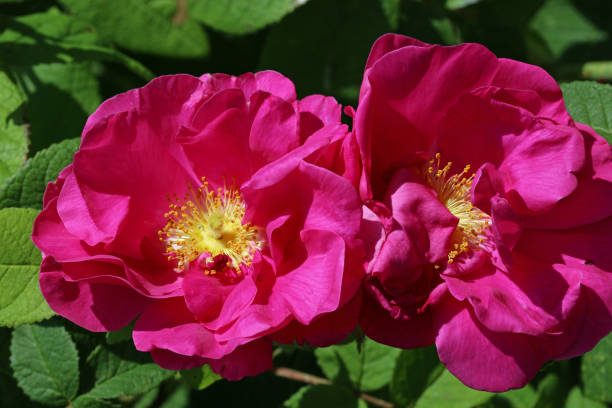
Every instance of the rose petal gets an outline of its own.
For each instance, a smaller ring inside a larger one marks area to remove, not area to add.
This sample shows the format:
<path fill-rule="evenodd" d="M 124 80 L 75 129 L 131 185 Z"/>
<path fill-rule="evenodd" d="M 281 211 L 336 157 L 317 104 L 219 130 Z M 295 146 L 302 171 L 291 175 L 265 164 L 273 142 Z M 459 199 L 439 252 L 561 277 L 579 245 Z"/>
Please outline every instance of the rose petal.
<path fill-rule="evenodd" d="M 524 386 L 538 371 L 541 366 L 549 357 L 545 350 L 537 349 L 527 335 L 506 333 L 497 334 L 486 329 L 477 323 L 467 307 L 456 301 L 443 303 L 436 308 L 434 316 L 435 326 L 439 327 L 436 339 L 436 345 L 440 361 L 446 365 L 447 369 L 469 387 L 492 392 L 502 392 L 512 388 L 519 388 Z"/>
<path fill-rule="evenodd" d="M 47 302 L 54 311 L 64 317 L 89 330 L 98 332 L 103 331 L 114 331 L 120 329 L 128 324 L 147 307 L 151 301 L 130 288 L 125 286 L 119 281 L 112 285 L 113 279 L 109 277 L 107 283 L 93 282 L 87 280 L 75 282 L 71 282 L 66 279 L 60 265 L 53 261 L 51 257 L 46 257 L 41 265 L 40 288 Z"/>

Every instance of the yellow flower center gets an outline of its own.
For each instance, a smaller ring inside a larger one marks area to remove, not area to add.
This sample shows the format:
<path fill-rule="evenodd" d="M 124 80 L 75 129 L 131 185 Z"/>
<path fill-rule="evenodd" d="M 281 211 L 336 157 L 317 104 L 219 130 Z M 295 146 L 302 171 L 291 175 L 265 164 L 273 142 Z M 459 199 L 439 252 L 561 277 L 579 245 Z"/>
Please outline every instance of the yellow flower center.
<path fill-rule="evenodd" d="M 179 271 L 202 254 L 207 254 L 210 260 L 220 255 L 224 255 L 227 262 L 223 262 L 222 267 L 232 268 L 236 273 L 241 274 L 241 265 L 250 266 L 256 250 L 261 249 L 263 242 L 259 237 L 257 228 L 250 224 L 242 222 L 245 212 L 245 205 L 240 193 L 235 187 L 220 187 L 216 189 L 210 189 L 207 181 L 202 177 L 202 184 L 196 192 L 190 185 L 186 196 L 182 199 L 178 199 L 175 195 L 174 202 L 169 198 L 169 211 L 164 215 L 167 219 L 167 223 L 163 229 L 158 232 L 161 241 L 165 242 L 169 260 L 176 260 Z M 215 268 L 207 268 L 206 273 L 215 274 Z"/>
<path fill-rule="evenodd" d="M 448 177 L 453 162 L 448 162 L 444 167 L 440 167 L 440 154 L 436 153 L 435 158 L 430 160 L 426 165 L 425 176 L 427 183 L 436 191 L 438 199 L 453 215 L 459 219 L 458 225 L 451 238 L 451 249 L 448 255 L 448 263 L 452 263 L 459 254 L 472 250 L 478 249 L 486 239 L 485 231 L 491 224 L 490 216 L 471 204 L 470 190 L 475 175 L 468 176 L 470 165 L 465 166 L 462 172 Z"/>

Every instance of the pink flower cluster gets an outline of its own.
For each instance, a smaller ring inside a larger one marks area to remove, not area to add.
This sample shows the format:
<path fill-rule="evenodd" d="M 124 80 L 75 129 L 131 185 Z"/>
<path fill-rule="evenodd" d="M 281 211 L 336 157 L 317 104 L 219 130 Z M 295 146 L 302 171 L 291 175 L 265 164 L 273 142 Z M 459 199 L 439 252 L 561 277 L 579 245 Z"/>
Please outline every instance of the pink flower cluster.
<path fill-rule="evenodd" d="M 281 75 L 270 71 L 241 75 L 167 76 L 104 102 L 85 124 L 80 151 L 45 192 L 44 209 L 35 222 L 32 238 L 43 253 L 39 286 L 53 311 L 92 331 L 115 331 L 135 320 L 133 339 L 137 349 L 150 352 L 155 362 L 171 370 L 207 364 L 229 380 L 259 373 L 272 366 L 272 341 L 330 346 L 346 337 L 358 324 L 374 340 L 405 349 L 435 344 L 441 361 L 464 383 L 478 389 L 498 391 L 524 386 L 547 360 L 569 358 L 586 352 L 612 329 L 612 229 L 612 148 L 588 126 L 574 122 L 566 111 L 558 84 L 540 68 L 495 56 L 477 43 L 444 48 L 389 33 L 375 42 L 367 62 L 357 110 L 347 109 L 354 121 L 352 132 L 341 121 L 341 108 L 333 98 L 316 95 L 297 100 L 293 83 Z"/>

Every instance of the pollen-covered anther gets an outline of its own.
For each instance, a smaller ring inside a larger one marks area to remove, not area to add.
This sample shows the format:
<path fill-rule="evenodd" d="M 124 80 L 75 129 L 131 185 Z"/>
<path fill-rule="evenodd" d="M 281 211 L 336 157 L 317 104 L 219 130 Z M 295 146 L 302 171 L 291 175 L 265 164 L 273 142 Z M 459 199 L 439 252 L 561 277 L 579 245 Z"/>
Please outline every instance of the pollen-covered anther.
<path fill-rule="evenodd" d="M 203 177 L 201 186 L 195 191 L 190 185 L 184 199 L 180 199 L 176 196 L 169 198 L 169 211 L 163 215 L 168 219 L 166 225 L 158 234 L 160 240 L 166 244 L 165 248 L 169 260 L 177 260 L 177 271 L 182 271 L 189 262 L 204 254 L 211 260 L 219 255 L 227 256 L 228 261 L 223 263 L 223 267 L 230 267 L 235 273 L 240 274 L 243 266 L 250 266 L 256 250 L 261 249 L 263 242 L 260 238 L 256 227 L 248 223 L 243 223 L 245 211 L 245 204 L 239 191 L 234 186 L 211 189 L 207 180 Z"/>
<path fill-rule="evenodd" d="M 470 165 L 466 165 L 462 172 L 448 176 L 452 166 L 452 162 L 448 162 L 445 166 L 441 168 L 440 161 L 440 154 L 436 153 L 435 157 L 426 164 L 425 177 L 427 182 L 436 192 L 439 200 L 459 221 L 451 239 L 451 249 L 448 254 L 448 263 L 452 263 L 459 254 L 480 248 L 487 239 L 486 230 L 491 224 L 490 216 L 471 204 L 470 191 L 475 174 L 468 176 L 470 169 Z"/>

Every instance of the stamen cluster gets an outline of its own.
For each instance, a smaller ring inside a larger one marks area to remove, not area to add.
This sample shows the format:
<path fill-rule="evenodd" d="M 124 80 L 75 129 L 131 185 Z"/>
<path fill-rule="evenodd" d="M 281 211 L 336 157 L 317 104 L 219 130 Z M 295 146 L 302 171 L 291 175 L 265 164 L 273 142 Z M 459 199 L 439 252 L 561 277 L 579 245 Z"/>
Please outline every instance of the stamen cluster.
<path fill-rule="evenodd" d="M 166 243 L 166 251 L 168 255 L 168 260 L 177 260 L 177 271 L 182 271 L 189 262 L 194 260 L 204 253 L 209 258 L 225 259 L 224 265 L 233 269 L 236 273 L 240 274 L 242 265 L 247 266 L 251 265 L 255 251 L 262 248 L 263 243 L 259 238 L 257 228 L 249 223 L 243 223 L 245 211 L 245 204 L 239 191 L 234 187 L 219 187 L 215 189 L 211 189 L 207 180 L 203 177 L 201 186 L 195 191 L 190 185 L 184 198 L 180 199 L 175 195 L 172 199 L 168 197 L 170 210 L 164 215 L 168 220 L 164 228 L 158 232 L 160 240 Z M 207 268 L 206 272 L 214 274 L 216 270 Z"/>
<path fill-rule="evenodd" d="M 428 161 L 425 173 L 426 183 L 436 191 L 439 200 L 459 221 L 458 225 L 451 238 L 451 249 L 448 255 L 448 263 L 452 263 L 459 254 L 476 249 L 486 240 L 485 232 L 491 224 L 490 216 L 471 204 L 470 192 L 474 174 L 468 176 L 470 169 L 470 165 L 466 165 L 461 173 L 457 173 L 448 177 L 453 162 L 449 162 L 441 169 L 440 154 L 436 152 L 435 157 Z"/>

